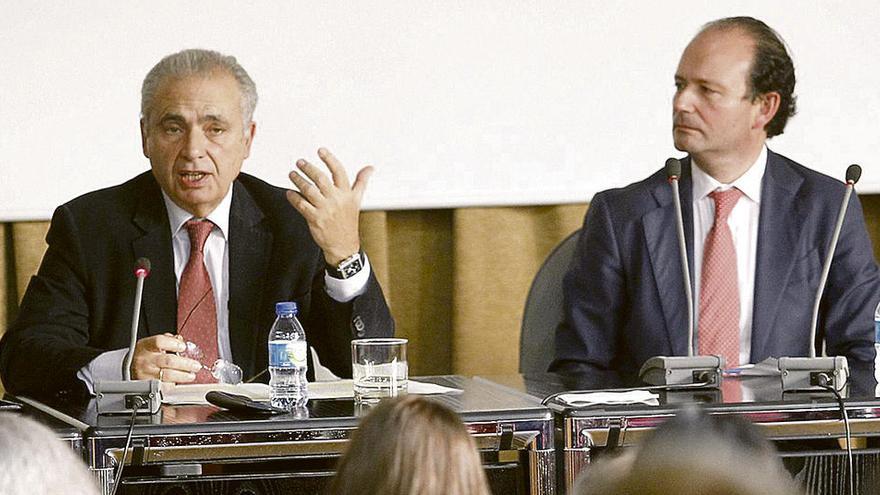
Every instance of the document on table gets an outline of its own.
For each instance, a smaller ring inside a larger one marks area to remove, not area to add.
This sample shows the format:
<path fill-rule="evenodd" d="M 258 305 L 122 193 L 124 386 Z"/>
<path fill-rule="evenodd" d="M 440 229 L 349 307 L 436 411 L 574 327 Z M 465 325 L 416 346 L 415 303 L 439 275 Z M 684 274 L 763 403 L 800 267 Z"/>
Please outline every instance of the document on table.
<path fill-rule="evenodd" d="M 776 358 L 770 357 L 756 364 L 746 364 L 733 369 L 724 370 L 724 376 L 741 376 L 745 377 L 750 376 L 780 376 L 781 373 L 778 367 L 778 359 Z"/>
<path fill-rule="evenodd" d="M 659 405 L 659 395 L 645 390 L 633 390 L 624 392 L 576 392 L 557 395 L 556 399 L 565 404 L 570 406 L 579 407 L 601 404 L 613 405 L 634 404 L 642 403 L 648 405 Z"/>
<path fill-rule="evenodd" d="M 167 404 L 181 405 L 188 404 L 207 404 L 205 397 L 208 391 L 216 390 L 235 394 L 244 395 L 254 400 L 263 401 L 269 400 L 270 390 L 268 384 L 256 383 L 246 383 L 237 385 L 223 384 L 197 384 L 163 385 L 162 392 L 162 403 Z M 308 386 L 310 399 L 338 399 L 353 398 L 353 382 L 349 379 L 332 381 L 310 382 Z M 408 394 L 429 395 L 461 392 L 460 390 L 431 383 L 408 380 Z"/>

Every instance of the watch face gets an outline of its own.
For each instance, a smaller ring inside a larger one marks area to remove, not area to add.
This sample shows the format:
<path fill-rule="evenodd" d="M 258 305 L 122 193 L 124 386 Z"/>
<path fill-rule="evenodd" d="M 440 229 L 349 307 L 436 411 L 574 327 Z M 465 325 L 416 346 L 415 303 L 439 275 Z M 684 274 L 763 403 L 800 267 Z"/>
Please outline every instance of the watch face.
<path fill-rule="evenodd" d="M 347 278 L 353 276 L 359 272 L 362 268 L 362 264 L 360 258 L 358 257 L 349 262 L 344 264 L 340 266 L 339 271 Z"/>
<path fill-rule="evenodd" d="M 361 271 L 363 265 L 360 252 L 344 260 L 338 265 L 337 270 L 343 279 L 352 277 Z"/>

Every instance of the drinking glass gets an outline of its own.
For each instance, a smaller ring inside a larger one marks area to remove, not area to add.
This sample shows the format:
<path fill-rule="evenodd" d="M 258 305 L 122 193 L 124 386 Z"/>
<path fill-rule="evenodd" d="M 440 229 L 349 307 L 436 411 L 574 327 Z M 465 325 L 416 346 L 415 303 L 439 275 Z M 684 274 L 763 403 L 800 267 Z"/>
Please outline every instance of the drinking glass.
<path fill-rule="evenodd" d="M 406 352 L 408 339 L 394 338 L 377 338 L 375 339 L 356 339 L 351 342 L 354 398 L 356 403 L 368 403 L 377 402 L 385 397 L 392 397 L 406 393 L 408 378 L 408 366 Z"/>

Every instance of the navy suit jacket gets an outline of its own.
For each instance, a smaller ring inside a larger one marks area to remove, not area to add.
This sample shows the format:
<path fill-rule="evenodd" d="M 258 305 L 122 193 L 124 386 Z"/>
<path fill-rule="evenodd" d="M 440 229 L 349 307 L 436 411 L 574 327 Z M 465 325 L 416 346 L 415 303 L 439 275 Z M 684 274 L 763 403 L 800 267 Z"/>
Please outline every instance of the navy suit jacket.
<path fill-rule="evenodd" d="M 71 392 L 82 393 L 85 388 L 75 373 L 102 352 L 128 346 L 135 285 L 134 261 L 143 256 L 151 260 L 152 271 L 145 284 L 138 338 L 176 331 L 177 300 L 170 226 L 160 188 L 149 171 L 119 186 L 90 193 L 57 208 L 47 236 L 48 248 L 37 274 L 31 279 L 17 318 L 0 341 L 0 375 L 8 392 L 42 397 Z M 267 334 L 275 317 L 274 302 L 296 300 L 309 343 L 322 356 L 322 363 L 343 376 L 350 376 L 350 339 L 393 335 L 394 324 L 376 278 L 371 275 L 366 292 L 347 304 L 334 301 L 324 292 L 324 256 L 310 234 L 306 221 L 286 200 L 284 190 L 242 173 L 233 184 L 229 231 L 229 330 L 233 361 L 242 367 L 245 380 L 267 368 Z"/>
<path fill-rule="evenodd" d="M 642 182 L 597 194 L 589 206 L 572 265 L 564 280 L 564 320 L 557 330 L 555 359 L 550 369 L 613 385 L 634 383 L 641 365 L 653 355 L 687 355 L 687 313 L 672 193 L 663 169 Z M 841 182 L 804 167 L 770 151 L 762 185 L 759 220 L 750 362 L 759 362 L 769 357 L 808 356 L 812 311 L 821 271 L 845 189 Z M 857 195 L 852 196 L 821 304 L 816 347 L 825 339 L 828 355 L 845 355 L 851 363 L 874 361 L 873 313 L 880 297 L 880 278 Z M 680 189 L 689 263 L 693 266 L 692 187 L 689 158 L 684 159 Z"/>

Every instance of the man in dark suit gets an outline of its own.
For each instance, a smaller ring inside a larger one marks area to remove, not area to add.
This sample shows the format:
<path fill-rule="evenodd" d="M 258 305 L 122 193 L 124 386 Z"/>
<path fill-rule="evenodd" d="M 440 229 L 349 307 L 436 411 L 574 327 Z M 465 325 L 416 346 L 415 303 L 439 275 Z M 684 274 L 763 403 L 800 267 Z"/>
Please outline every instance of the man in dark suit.
<path fill-rule="evenodd" d="M 840 181 L 819 174 L 767 149 L 764 141 L 782 132 L 787 120 L 795 111 L 793 64 L 780 37 L 763 22 L 750 18 L 729 18 L 708 23 L 686 48 L 675 75 L 676 93 L 673 102 L 673 135 L 676 148 L 689 154 L 682 162 L 681 201 L 695 300 L 698 353 L 724 355 L 729 368 L 771 357 L 808 355 L 813 302 L 844 189 Z M 659 355 L 687 355 L 687 312 L 672 193 L 662 170 L 643 181 L 595 195 L 586 217 L 573 264 L 564 281 L 565 318 L 557 330 L 554 370 L 581 377 L 588 383 L 606 387 L 636 383 L 639 369 L 648 358 Z M 880 279 L 857 196 L 852 197 L 821 305 L 817 343 L 826 342 L 828 355 L 846 355 L 852 366 L 874 360 L 872 312 L 880 299 Z"/>
<path fill-rule="evenodd" d="M 56 209 L 47 238 L 48 249 L 37 275 L 31 279 L 19 315 L 0 343 L 0 373 L 8 392 L 41 396 L 90 390 L 97 379 L 120 379 L 127 349 L 136 281 L 131 271 L 139 257 L 151 259 L 152 271 L 145 285 L 139 335 L 130 370 L 133 379 L 154 378 L 173 383 L 191 383 L 208 364 L 179 354 L 186 348 L 177 334 L 185 320 L 178 312 L 178 300 L 193 252 L 190 223 L 207 225 L 202 258 L 213 298 L 205 296 L 211 327 L 208 344 L 218 356 L 241 366 L 245 380 L 267 369 L 267 335 L 275 316 L 274 302 L 296 300 L 309 343 L 335 373 L 350 376 L 350 339 L 393 335 L 393 322 L 381 290 L 360 247 L 358 221 L 361 199 L 372 168 L 363 168 L 351 185 L 342 165 L 329 151 L 320 148 L 319 155 L 331 172 L 332 178 L 302 159 L 290 176 L 298 191 L 285 191 L 239 171 L 255 136 L 255 123 L 251 120 L 257 97 L 254 83 L 234 58 L 204 50 L 186 50 L 162 59 L 144 79 L 141 124 L 143 151 L 153 169 L 117 186 L 87 194 Z"/>

